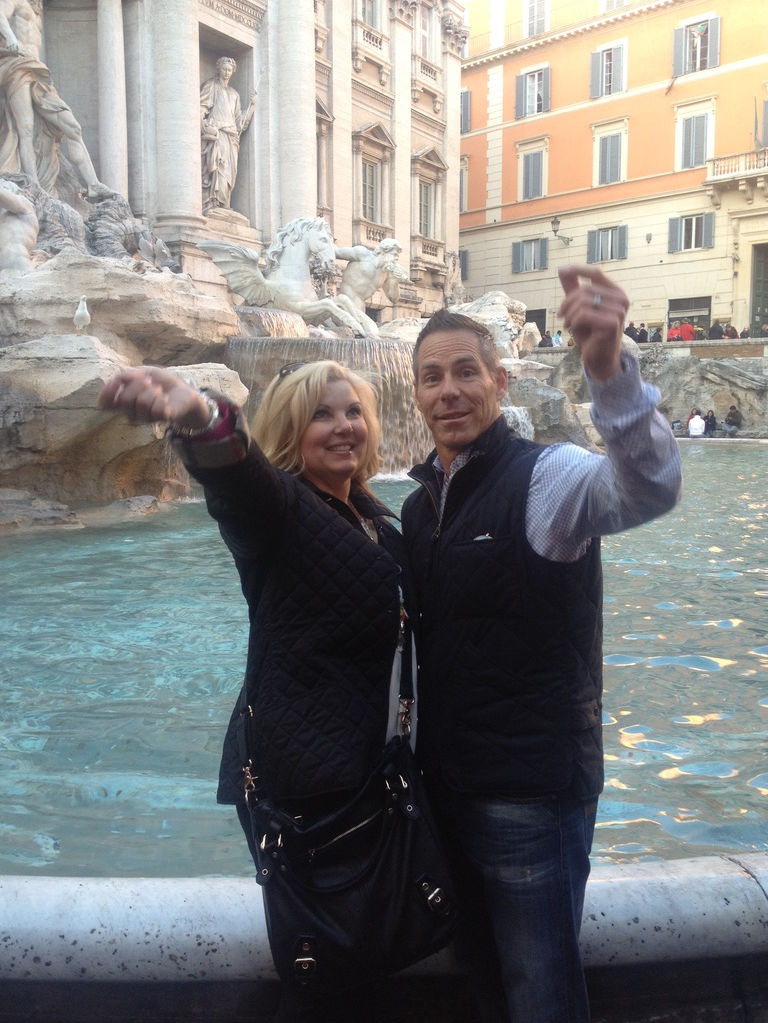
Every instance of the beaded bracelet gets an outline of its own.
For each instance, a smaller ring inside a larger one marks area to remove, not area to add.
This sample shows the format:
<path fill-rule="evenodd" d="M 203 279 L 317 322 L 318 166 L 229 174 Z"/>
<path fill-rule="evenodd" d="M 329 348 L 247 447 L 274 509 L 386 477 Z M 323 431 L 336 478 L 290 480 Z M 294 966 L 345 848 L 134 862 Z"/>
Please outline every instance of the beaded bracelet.
<path fill-rule="evenodd" d="M 212 397 L 206 393 L 201 391 L 200 394 L 210 410 L 210 417 L 205 426 L 201 427 L 177 426 L 172 424 L 171 431 L 172 435 L 181 439 L 193 439 L 209 432 L 213 430 L 220 418 L 221 414 L 218 402 Z"/>

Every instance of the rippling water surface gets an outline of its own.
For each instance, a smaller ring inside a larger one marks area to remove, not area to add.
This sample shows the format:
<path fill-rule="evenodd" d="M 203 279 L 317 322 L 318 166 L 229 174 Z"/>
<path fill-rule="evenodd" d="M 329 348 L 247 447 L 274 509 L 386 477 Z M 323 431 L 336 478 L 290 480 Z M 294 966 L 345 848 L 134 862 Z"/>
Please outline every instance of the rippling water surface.
<path fill-rule="evenodd" d="M 3 595 L 0 730 L 0 873 L 145 876 L 248 875 L 253 869 L 232 809 L 215 805 L 215 783 L 224 728 L 239 687 L 245 658 L 247 616 L 233 565 L 202 504 L 178 504 L 134 525 L 0 538 Z M 684 445 L 685 497 L 678 509 L 654 524 L 602 541 L 605 576 L 605 703 L 606 789 L 601 801 L 593 856 L 601 861 L 687 856 L 768 848 L 768 494 L 765 446 L 712 441 Z M 392 506 L 399 506 L 411 484 L 388 480 L 377 487 Z"/>

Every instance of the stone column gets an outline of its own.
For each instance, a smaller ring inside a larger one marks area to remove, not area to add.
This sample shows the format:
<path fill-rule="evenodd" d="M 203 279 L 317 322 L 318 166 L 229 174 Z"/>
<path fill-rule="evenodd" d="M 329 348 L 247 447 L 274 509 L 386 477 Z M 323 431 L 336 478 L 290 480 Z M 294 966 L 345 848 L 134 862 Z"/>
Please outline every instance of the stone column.
<path fill-rule="evenodd" d="M 177 241 L 186 235 L 194 235 L 203 224 L 200 146 L 200 109 L 199 50 L 197 4 L 194 0 L 164 0 L 152 6 L 152 28 L 154 44 L 155 103 L 156 191 L 155 224 L 159 234 L 167 240 Z"/>
<path fill-rule="evenodd" d="M 101 180 L 124 197 L 128 196 L 127 121 L 125 65 L 122 8 L 122 0 L 98 0 L 97 11 L 97 41 L 99 94 L 98 98 L 99 124 L 99 175 Z"/>
<path fill-rule="evenodd" d="M 278 137 L 280 193 L 278 203 L 279 227 L 298 216 L 317 216 L 317 175 L 316 112 L 314 4 L 303 2 L 270 6 L 270 16 L 274 10 L 277 21 L 276 41 L 277 55 L 273 65 L 276 81 L 276 95 L 279 106 Z"/>

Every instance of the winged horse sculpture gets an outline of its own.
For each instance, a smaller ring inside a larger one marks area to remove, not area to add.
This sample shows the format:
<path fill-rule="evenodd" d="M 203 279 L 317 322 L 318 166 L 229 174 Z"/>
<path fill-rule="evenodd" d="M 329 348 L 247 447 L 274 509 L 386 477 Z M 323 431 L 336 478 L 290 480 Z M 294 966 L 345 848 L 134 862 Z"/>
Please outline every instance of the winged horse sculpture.
<path fill-rule="evenodd" d="M 362 317 L 351 300 L 345 295 L 318 297 L 313 284 L 311 270 L 328 275 L 335 269 L 335 246 L 329 225 L 324 219 L 304 217 L 292 220 L 280 230 L 266 253 L 266 267 L 263 274 L 259 266 L 259 255 L 254 249 L 222 242 L 200 242 L 199 247 L 210 255 L 232 292 L 241 296 L 248 305 L 265 306 L 296 312 L 309 324 L 320 325 L 328 321 L 351 329 L 356 336 L 363 336 L 370 332 L 366 317 Z"/>

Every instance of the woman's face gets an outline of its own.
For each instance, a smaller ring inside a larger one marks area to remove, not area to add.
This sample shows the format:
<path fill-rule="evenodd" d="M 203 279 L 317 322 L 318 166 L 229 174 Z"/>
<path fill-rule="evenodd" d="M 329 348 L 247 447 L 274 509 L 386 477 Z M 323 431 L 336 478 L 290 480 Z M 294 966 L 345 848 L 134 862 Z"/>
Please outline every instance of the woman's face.
<path fill-rule="evenodd" d="M 364 460 L 368 434 L 368 430 L 357 393 L 348 381 L 338 380 L 329 383 L 301 439 L 300 451 L 304 464 L 303 476 L 321 489 L 347 500 L 349 484 Z"/>

